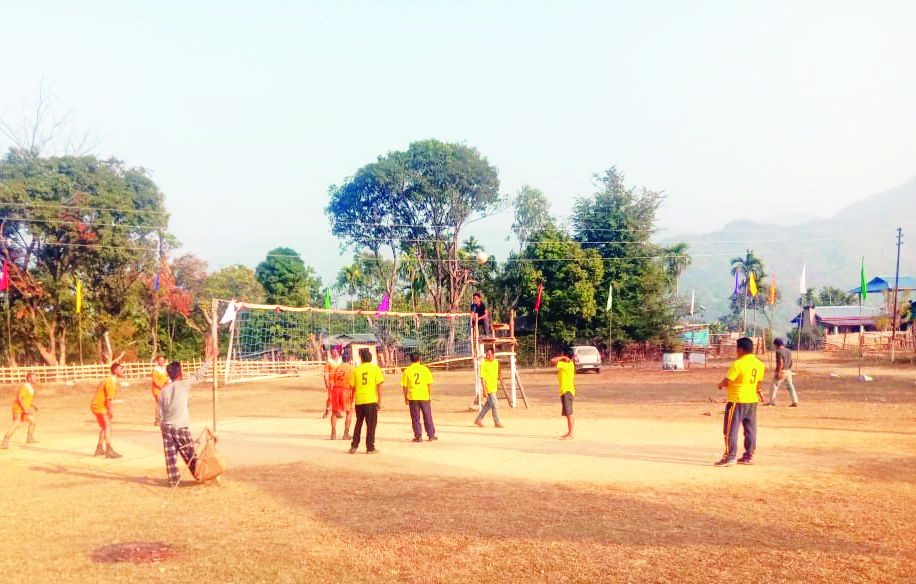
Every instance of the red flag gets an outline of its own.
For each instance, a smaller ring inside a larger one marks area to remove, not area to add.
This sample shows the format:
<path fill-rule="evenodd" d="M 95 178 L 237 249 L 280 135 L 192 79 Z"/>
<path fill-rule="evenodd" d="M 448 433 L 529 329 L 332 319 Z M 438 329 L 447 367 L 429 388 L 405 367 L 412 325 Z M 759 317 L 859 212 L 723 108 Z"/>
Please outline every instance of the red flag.
<path fill-rule="evenodd" d="M 2 273 L 0 273 L 0 291 L 4 291 L 8 290 L 9 286 L 9 263 L 5 261 L 3 265 Z"/>
<path fill-rule="evenodd" d="M 539 284 L 537 290 L 537 294 L 536 301 L 534 306 L 534 310 L 538 313 L 541 306 L 542 298 L 543 284 Z"/>

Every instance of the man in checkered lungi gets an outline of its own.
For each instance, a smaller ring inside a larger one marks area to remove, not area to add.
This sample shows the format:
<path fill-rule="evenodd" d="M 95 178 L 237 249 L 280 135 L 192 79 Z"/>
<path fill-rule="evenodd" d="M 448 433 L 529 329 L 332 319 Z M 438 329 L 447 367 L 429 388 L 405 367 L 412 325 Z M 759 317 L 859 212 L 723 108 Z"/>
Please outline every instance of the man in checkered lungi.
<path fill-rule="evenodd" d="M 170 381 L 162 389 L 159 401 L 161 421 L 161 429 L 169 486 L 176 487 L 180 482 L 180 472 L 177 466 L 177 456 L 180 455 L 187 465 L 192 474 L 196 476 L 196 456 L 193 439 L 189 430 L 189 412 L 188 405 L 190 388 L 195 383 L 202 380 L 212 361 L 213 355 L 208 343 L 207 360 L 196 373 L 188 378 L 183 378 L 181 364 L 175 361 L 166 366 Z"/>

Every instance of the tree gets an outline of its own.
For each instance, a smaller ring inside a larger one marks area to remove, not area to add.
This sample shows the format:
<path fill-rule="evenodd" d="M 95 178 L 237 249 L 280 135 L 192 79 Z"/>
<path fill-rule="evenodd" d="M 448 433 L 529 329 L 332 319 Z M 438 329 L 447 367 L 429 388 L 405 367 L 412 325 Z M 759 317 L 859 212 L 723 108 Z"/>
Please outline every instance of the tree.
<path fill-rule="evenodd" d="M 738 285 L 737 294 L 733 294 L 730 299 L 730 316 L 725 319 L 736 325 L 740 322 L 742 329 L 745 325 L 743 316 L 745 303 L 745 291 L 749 284 L 750 274 L 754 274 L 755 281 L 758 291 L 757 297 L 747 294 L 747 307 L 762 313 L 767 322 L 768 327 L 772 327 L 771 315 L 766 311 L 770 285 L 766 280 L 766 271 L 762 260 L 750 249 L 745 255 L 732 258 L 730 273 L 734 276 L 738 275 Z M 777 302 L 781 293 L 777 292 Z"/>
<path fill-rule="evenodd" d="M 604 270 L 600 255 L 594 250 L 586 250 L 576 241 L 553 227 L 548 227 L 532 236 L 521 254 L 512 254 L 509 259 L 504 286 L 520 293 L 519 313 L 531 316 L 536 298 L 538 284 L 544 284 L 539 320 L 540 329 L 547 338 L 567 343 L 590 335 L 593 328 L 592 321 L 598 312 L 599 302 L 597 285 L 602 281 Z"/>
<path fill-rule="evenodd" d="M 497 172 L 477 150 L 463 145 L 428 140 L 411 144 L 406 152 L 391 152 L 359 170 L 340 187 L 332 186 L 330 190 L 331 200 L 326 210 L 331 221 L 332 233 L 357 251 L 369 250 L 381 271 L 383 259 L 391 262 L 385 273 L 385 291 L 393 296 L 397 285 L 402 254 L 409 253 L 417 259 L 417 264 L 436 311 L 455 311 L 473 278 L 469 266 L 459 258 L 461 232 L 473 216 L 489 213 L 500 205 Z"/>
<path fill-rule="evenodd" d="M 531 235 L 554 225 L 549 209 L 549 202 L 541 190 L 528 185 L 523 185 L 519 190 L 513 200 L 514 218 L 511 230 L 518 240 L 520 250 L 524 249 L 528 239 Z"/>
<path fill-rule="evenodd" d="M 614 166 L 600 175 L 594 175 L 598 188 L 593 195 L 578 198 L 574 204 L 572 222 L 575 238 L 585 250 L 595 250 L 605 262 L 604 277 L 598 289 L 604 300 L 612 282 L 616 291 L 611 315 L 602 310 L 593 321 L 592 334 L 598 339 L 608 334 L 609 318 L 613 318 L 614 337 L 618 339 L 655 340 L 667 337 L 674 322 L 674 315 L 667 297 L 667 279 L 660 259 L 663 255 L 661 248 L 650 240 L 654 227 L 657 209 L 665 197 L 659 192 L 626 186 L 623 175 Z"/>
<path fill-rule="evenodd" d="M 255 273 L 257 279 L 261 284 L 266 292 L 268 303 L 295 306 L 305 306 L 311 304 L 320 304 L 322 299 L 322 282 L 311 267 L 306 267 L 300 255 L 292 249 L 284 247 L 279 247 L 268 252 L 266 259 L 257 266 Z"/>
<path fill-rule="evenodd" d="M 209 315 L 210 305 L 210 300 L 214 298 L 229 300 L 234 300 L 257 304 L 266 302 L 266 291 L 256 277 L 255 272 L 246 266 L 238 264 L 225 267 L 213 273 L 207 277 L 202 294 L 201 299 L 205 314 Z"/>
<path fill-rule="evenodd" d="M 479 251 L 483 251 L 483 247 L 480 243 L 474 236 L 470 236 L 464 243 L 461 248 L 462 252 L 471 256 L 475 256 Z"/>
<path fill-rule="evenodd" d="M 148 331 L 148 321 L 139 300 L 143 277 L 153 273 L 157 256 L 156 247 L 159 238 L 169 239 L 165 232 L 168 217 L 164 210 L 162 193 L 143 169 L 125 168 L 118 160 L 101 161 L 93 157 L 44 158 L 12 150 L 0 163 L 0 252 L 11 265 L 14 310 L 28 325 L 19 329 L 21 345 L 27 357 L 32 347 L 46 364 L 64 364 L 71 352 L 70 338 L 76 323 L 74 291 L 77 280 L 82 281 L 84 293 L 83 310 L 91 314 L 92 331 L 97 339 L 116 328 L 124 332 L 123 343 L 134 343 L 141 332 Z"/>
<path fill-rule="evenodd" d="M 826 286 L 820 290 L 816 298 L 816 304 L 829 306 L 844 305 L 852 305 L 858 302 L 856 293 L 849 293 L 836 287 Z"/>
<path fill-rule="evenodd" d="M 675 284 L 675 296 L 679 299 L 679 278 L 690 264 L 692 260 L 688 254 L 689 244 L 682 242 L 678 242 L 664 249 L 665 257 L 665 266 L 666 272 Z"/>

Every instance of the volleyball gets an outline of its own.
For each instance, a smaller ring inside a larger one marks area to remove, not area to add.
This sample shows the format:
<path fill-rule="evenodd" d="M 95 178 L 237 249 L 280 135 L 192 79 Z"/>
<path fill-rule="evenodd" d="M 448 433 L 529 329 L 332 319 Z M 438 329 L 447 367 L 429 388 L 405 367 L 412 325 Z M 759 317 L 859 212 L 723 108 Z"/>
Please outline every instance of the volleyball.
<path fill-rule="evenodd" d="M 489 255 L 485 252 L 483 251 L 479 251 L 476 256 L 477 263 L 481 265 L 487 263 L 489 259 Z"/>

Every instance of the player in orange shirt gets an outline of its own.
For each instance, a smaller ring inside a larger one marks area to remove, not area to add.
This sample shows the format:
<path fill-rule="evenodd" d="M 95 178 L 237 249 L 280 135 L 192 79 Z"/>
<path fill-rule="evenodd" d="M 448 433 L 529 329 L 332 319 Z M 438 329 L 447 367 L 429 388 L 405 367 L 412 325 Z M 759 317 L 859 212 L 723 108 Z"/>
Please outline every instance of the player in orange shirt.
<path fill-rule="evenodd" d="M 345 438 L 349 433 L 350 413 L 346 405 L 349 389 L 349 372 L 341 357 L 341 346 L 333 346 L 325 366 L 325 382 L 327 390 L 326 410 L 325 417 L 329 408 L 331 412 L 331 440 L 335 440 L 337 436 L 336 427 L 338 419 L 343 417 L 344 412 L 347 411 L 347 420 L 345 424 Z"/>
<path fill-rule="evenodd" d="M 22 422 L 28 422 L 28 428 L 27 443 L 33 443 L 38 442 L 34 439 L 35 421 L 34 413 L 39 410 L 32 402 L 35 390 L 34 387 L 35 379 L 33 373 L 29 372 L 26 377 L 26 382 L 21 385 L 17 393 L 12 406 L 13 424 L 5 435 L 0 448 L 5 449 L 9 448 L 9 440 L 13 433 L 18 429 Z"/>
<path fill-rule="evenodd" d="M 166 360 L 163 355 L 158 355 L 155 361 L 155 365 L 152 370 L 151 375 L 151 392 L 153 396 L 155 404 L 155 418 L 154 425 L 159 426 L 161 422 L 161 417 L 159 399 L 162 389 L 170 380 L 165 366 Z"/>
<path fill-rule="evenodd" d="M 98 441 L 95 456 L 104 456 L 108 458 L 121 458 L 122 455 L 114 451 L 111 445 L 111 435 L 112 405 L 117 389 L 117 380 L 123 376 L 122 368 L 120 363 L 113 363 L 110 368 L 111 374 L 99 384 L 90 405 L 90 409 L 95 416 L 100 428 Z"/>

